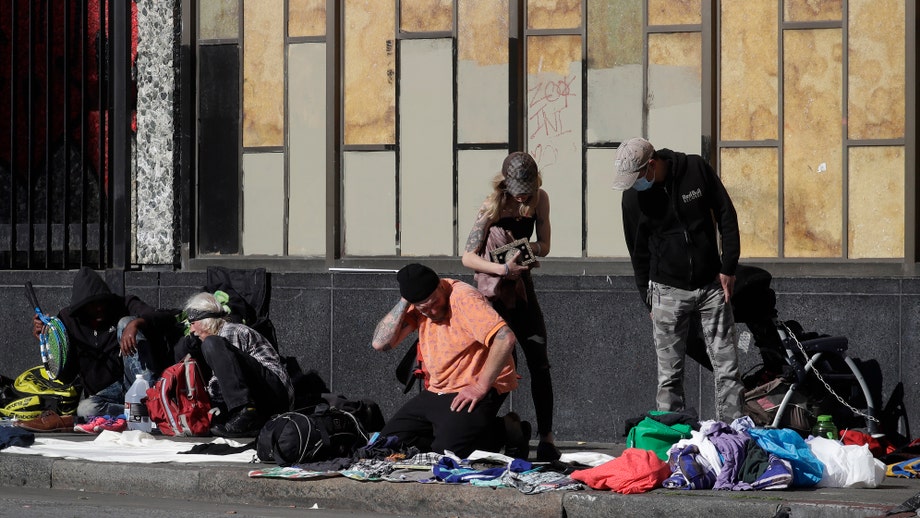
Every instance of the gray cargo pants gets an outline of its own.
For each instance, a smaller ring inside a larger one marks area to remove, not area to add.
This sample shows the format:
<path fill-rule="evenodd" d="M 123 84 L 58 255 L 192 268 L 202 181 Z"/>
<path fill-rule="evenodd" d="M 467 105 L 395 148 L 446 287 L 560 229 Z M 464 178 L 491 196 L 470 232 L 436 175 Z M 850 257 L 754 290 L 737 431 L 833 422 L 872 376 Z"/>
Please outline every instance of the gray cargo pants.
<path fill-rule="evenodd" d="M 690 327 L 690 317 L 695 312 L 699 312 L 707 353 L 712 361 L 715 386 L 717 420 L 728 422 L 741 416 L 743 386 L 740 380 L 732 307 L 725 303 L 721 283 L 717 280 L 709 285 L 697 290 L 684 290 L 654 282 L 650 283 L 649 295 L 652 308 L 653 334 L 657 355 L 658 386 L 656 400 L 658 411 L 683 411 L 685 403 L 683 383 L 687 338 Z"/>

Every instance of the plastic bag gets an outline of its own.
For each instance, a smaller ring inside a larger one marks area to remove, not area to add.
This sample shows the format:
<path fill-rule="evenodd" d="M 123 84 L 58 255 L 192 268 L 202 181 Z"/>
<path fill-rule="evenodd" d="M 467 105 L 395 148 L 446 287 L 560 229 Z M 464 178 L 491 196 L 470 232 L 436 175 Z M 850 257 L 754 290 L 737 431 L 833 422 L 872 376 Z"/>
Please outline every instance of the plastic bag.
<path fill-rule="evenodd" d="M 866 488 L 876 488 L 884 481 L 886 474 L 886 466 L 880 461 L 874 458 L 867 445 L 844 445 L 838 441 L 818 437 L 814 437 L 806 441 L 815 457 L 825 465 L 824 474 L 816 486 L 821 487 Z"/>
<path fill-rule="evenodd" d="M 774 429 L 752 428 L 747 433 L 768 453 L 774 453 L 778 458 L 789 460 L 793 468 L 793 485 L 798 487 L 813 486 L 821 480 L 824 470 L 824 465 L 811 451 L 809 447 L 798 433 L 791 429 Z"/>

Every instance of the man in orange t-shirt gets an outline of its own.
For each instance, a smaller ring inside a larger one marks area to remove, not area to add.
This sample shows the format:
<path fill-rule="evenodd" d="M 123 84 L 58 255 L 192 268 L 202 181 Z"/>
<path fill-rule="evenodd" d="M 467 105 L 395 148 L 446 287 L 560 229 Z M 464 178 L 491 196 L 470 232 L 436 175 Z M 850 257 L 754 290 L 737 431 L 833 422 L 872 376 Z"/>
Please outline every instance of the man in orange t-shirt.
<path fill-rule="evenodd" d="M 398 436 L 404 445 L 416 446 L 421 450 L 442 453 L 447 450 L 465 458 L 476 449 L 498 451 L 504 442 L 507 454 L 510 449 L 526 458 L 526 445 L 530 435 L 523 432 L 519 421 L 496 417 L 509 392 L 518 386 L 512 353 L 516 340 L 512 331 L 476 288 L 458 280 L 442 279 L 431 269 L 420 264 L 408 264 L 397 273 L 401 299 L 376 327 L 372 344 L 376 350 L 385 351 L 395 348 L 413 331 L 418 331 L 419 347 L 425 373 L 425 389 L 409 401 L 386 423 L 381 436 Z M 516 426 L 517 430 L 506 430 L 506 426 Z"/>

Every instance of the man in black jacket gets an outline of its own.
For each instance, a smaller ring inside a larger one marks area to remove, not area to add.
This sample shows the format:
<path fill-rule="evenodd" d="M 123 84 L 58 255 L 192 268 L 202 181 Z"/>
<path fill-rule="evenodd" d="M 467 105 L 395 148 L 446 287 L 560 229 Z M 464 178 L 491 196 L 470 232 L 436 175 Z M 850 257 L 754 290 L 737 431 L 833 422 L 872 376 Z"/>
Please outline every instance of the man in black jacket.
<path fill-rule="evenodd" d="M 653 334 L 657 355 L 658 388 L 656 399 L 658 411 L 679 411 L 684 409 L 683 377 L 688 335 L 693 315 L 698 316 L 715 378 L 717 420 L 728 421 L 741 416 L 743 386 L 740 380 L 733 314 L 730 303 L 740 251 L 740 240 L 736 213 L 730 198 L 719 178 L 702 157 L 663 149 L 658 151 L 645 139 L 633 138 L 620 145 L 616 154 L 614 188 L 623 191 L 622 206 L 624 232 L 638 288 L 653 321 Z"/>
<path fill-rule="evenodd" d="M 123 413 L 126 393 L 135 379 L 135 374 L 142 374 L 150 386 L 162 368 L 171 362 L 172 354 L 167 346 L 170 332 L 177 328 L 174 313 L 156 310 L 134 295 L 120 296 L 112 293 L 103 279 L 92 269 L 83 266 L 74 279 L 70 306 L 62 309 L 58 315 L 67 330 L 69 349 L 68 358 L 57 378 L 64 383 L 79 381 L 83 385 L 84 393 L 77 410 L 78 417 L 87 417 L 107 415 L 113 416 Z M 42 322 L 34 315 L 33 320 L 33 334 L 37 337 L 42 329 Z"/>

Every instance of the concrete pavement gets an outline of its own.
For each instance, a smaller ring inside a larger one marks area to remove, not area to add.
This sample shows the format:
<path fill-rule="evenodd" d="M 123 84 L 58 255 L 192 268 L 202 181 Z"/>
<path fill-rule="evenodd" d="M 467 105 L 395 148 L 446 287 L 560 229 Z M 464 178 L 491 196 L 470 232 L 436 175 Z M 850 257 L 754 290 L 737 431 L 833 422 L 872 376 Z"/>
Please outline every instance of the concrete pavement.
<path fill-rule="evenodd" d="M 526 495 L 514 489 L 497 489 L 437 484 L 363 482 L 342 478 L 298 481 L 247 477 L 248 470 L 269 465 L 212 462 L 196 464 L 166 464 L 109 463 L 43 457 L 0 452 L 0 486 L 68 489 L 107 493 L 198 500 L 206 502 L 290 506 L 306 509 L 316 504 L 319 508 L 432 517 L 622 517 L 702 517 L 727 516 L 768 517 L 779 516 L 776 509 L 789 508 L 789 517 L 862 517 L 879 516 L 920 492 L 920 479 L 888 478 L 879 489 L 808 489 L 750 492 L 655 490 L 641 495 L 622 495 L 605 491 L 587 490 Z M 562 442 L 560 446 L 565 451 L 594 451 L 617 455 L 623 450 L 624 444 Z M 87 440 L 93 437 L 54 434 L 55 438 Z"/>

